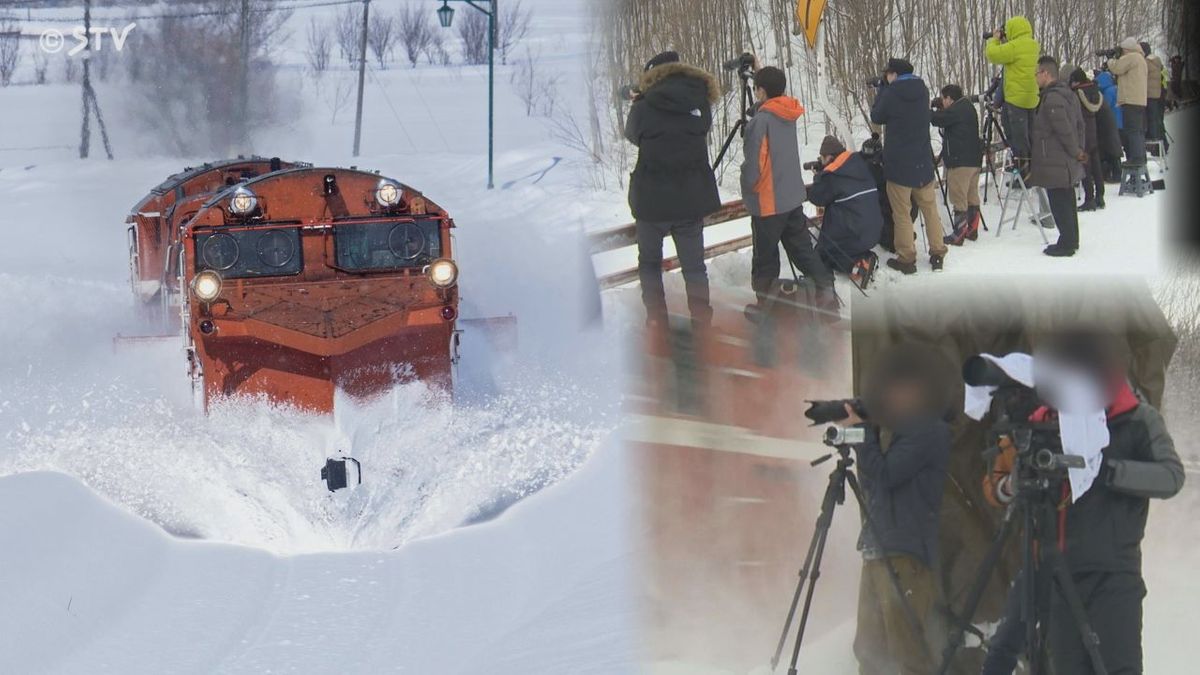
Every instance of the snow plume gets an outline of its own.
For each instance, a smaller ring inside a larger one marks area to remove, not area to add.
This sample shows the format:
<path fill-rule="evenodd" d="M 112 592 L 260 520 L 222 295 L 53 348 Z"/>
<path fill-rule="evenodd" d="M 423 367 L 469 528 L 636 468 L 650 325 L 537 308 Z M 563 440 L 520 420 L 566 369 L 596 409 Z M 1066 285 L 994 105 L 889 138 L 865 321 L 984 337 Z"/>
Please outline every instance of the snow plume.
<path fill-rule="evenodd" d="M 25 400 L 24 409 L 43 409 L 43 419 L 35 425 L 23 420 L 3 440 L 12 450 L 0 456 L 0 474 L 34 470 L 53 470 L 75 475 L 100 493 L 177 535 L 255 545 L 281 552 L 394 547 L 406 541 L 491 517 L 516 501 L 560 479 L 581 464 L 608 432 L 612 417 L 594 397 L 570 385 L 535 380 L 513 386 L 505 393 L 457 403 L 419 383 L 402 385 L 376 401 L 360 406 L 341 401 L 341 412 L 335 420 L 256 400 L 223 401 L 205 418 L 121 382 L 81 395 L 56 385 Z M 317 475 L 326 458 L 343 453 L 357 457 L 363 463 L 363 486 L 331 495 Z M 15 389 L 36 390 L 32 382 L 17 382 Z M 64 411 L 59 401 L 80 401 Z"/>

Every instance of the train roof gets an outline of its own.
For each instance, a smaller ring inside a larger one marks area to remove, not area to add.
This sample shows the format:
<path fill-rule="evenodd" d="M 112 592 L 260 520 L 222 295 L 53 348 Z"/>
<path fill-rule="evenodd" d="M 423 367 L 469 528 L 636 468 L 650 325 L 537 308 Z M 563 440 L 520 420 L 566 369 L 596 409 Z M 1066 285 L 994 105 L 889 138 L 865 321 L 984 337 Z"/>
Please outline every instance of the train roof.
<path fill-rule="evenodd" d="M 253 155 L 249 156 L 239 156 L 235 158 L 211 161 L 194 167 L 186 167 L 181 171 L 167 177 L 163 182 L 151 189 L 147 195 L 134 206 L 131 212 L 135 213 L 141 210 L 142 206 L 154 197 L 162 196 L 169 193 L 185 182 L 210 171 L 223 169 L 228 167 L 251 162 L 270 162 L 273 158 Z M 285 163 L 298 168 L 312 167 L 311 163 L 290 161 Z"/>
<path fill-rule="evenodd" d="M 354 173 L 376 178 L 385 178 L 394 181 L 404 189 L 418 195 L 424 195 L 420 191 L 402 182 L 388 176 L 383 176 L 379 170 L 372 171 L 351 167 L 318 167 L 305 163 L 297 163 L 295 167 L 272 172 L 260 175 L 235 185 L 229 185 L 213 193 L 211 197 L 202 205 L 202 209 L 208 208 L 218 202 L 231 191 L 239 187 L 250 186 L 269 179 L 274 179 L 285 176 L 307 172 L 335 172 Z M 441 210 L 433 201 L 426 200 L 430 204 Z"/>

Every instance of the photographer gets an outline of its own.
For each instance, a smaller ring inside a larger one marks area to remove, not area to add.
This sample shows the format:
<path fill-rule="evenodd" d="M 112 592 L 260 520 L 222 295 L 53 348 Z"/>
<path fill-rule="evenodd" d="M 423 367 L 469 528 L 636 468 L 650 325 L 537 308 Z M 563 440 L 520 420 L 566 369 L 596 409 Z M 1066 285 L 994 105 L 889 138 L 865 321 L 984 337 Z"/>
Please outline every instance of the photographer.
<path fill-rule="evenodd" d="M 662 274 L 662 241 L 668 234 L 674 239 L 686 288 L 689 310 L 694 326 L 705 327 L 710 323 L 712 314 L 704 254 L 702 219 L 721 207 L 715 176 L 709 163 L 707 137 L 712 124 L 711 105 L 721 97 L 718 80 L 699 68 L 681 63 L 676 52 L 663 52 L 646 63 L 625 126 L 625 137 L 640 149 L 630 181 L 629 202 L 636 224 L 639 278 L 648 325 L 666 325 L 667 309 Z"/>
<path fill-rule="evenodd" d="M 806 197 L 795 122 L 805 111 L 796 99 L 785 95 L 786 77 L 779 68 L 763 67 L 753 74 L 755 105 L 753 115 L 746 125 L 743 141 L 744 155 L 740 178 L 744 203 L 750 214 L 753 239 L 751 282 L 757 297 L 757 305 L 749 307 L 746 316 L 755 317 L 765 304 L 780 272 L 779 244 L 782 243 L 789 260 L 815 284 L 818 307 L 837 311 L 837 302 L 833 292 L 833 275 L 814 251 L 808 230 L 808 220 L 802 209 Z"/>
<path fill-rule="evenodd" d="M 985 56 L 988 62 L 1003 66 L 1003 97 L 1002 120 L 1005 132 L 1018 169 L 1024 171 L 1031 153 L 1030 138 L 1033 110 L 1038 106 L 1038 89 L 1035 79 L 1037 60 L 1041 52 L 1040 44 L 1033 38 L 1032 25 L 1026 17 L 1018 15 L 1007 19 L 1003 30 L 996 29 L 986 43 Z"/>
<path fill-rule="evenodd" d="M 1085 127 L 1078 99 L 1065 84 L 1060 81 L 1058 63 L 1053 57 L 1045 56 L 1038 60 L 1037 82 L 1041 91 L 1040 100 L 1033 122 L 1033 153 L 1028 185 L 1044 188 L 1059 234 L 1058 242 L 1043 249 L 1046 255 L 1054 257 L 1073 256 L 1079 245 L 1078 219 L 1074 187 L 1083 177 L 1083 162 L 1089 159 L 1084 151 Z"/>
<path fill-rule="evenodd" d="M 1164 128 L 1165 88 L 1164 84 L 1165 70 L 1163 62 L 1158 56 L 1153 54 L 1149 43 L 1144 41 L 1140 43 L 1147 65 L 1147 127 L 1146 138 L 1150 141 L 1161 141 L 1164 145 L 1164 152 L 1168 149 L 1168 145 Z"/>
<path fill-rule="evenodd" d="M 1109 441 L 1102 451 L 1102 466 L 1090 488 L 1071 502 L 1069 482 L 1063 480 L 1063 503 L 1069 505 L 1059 513 L 1057 538 L 1090 625 L 1099 638 L 1099 650 L 1107 672 L 1115 674 L 1142 674 L 1142 602 L 1146 592 L 1141 573 L 1141 547 L 1151 498 L 1167 499 L 1178 493 L 1184 483 L 1184 470 L 1160 413 L 1134 392 L 1126 377 L 1125 366 L 1112 339 L 1089 333 L 1071 333 L 1053 339 L 1039 354 L 1084 377 L 1103 397 Z M 1081 637 L 1063 596 L 1056 584 L 1050 607 L 1049 646 L 1056 673 L 1073 675 L 1094 673 Z M 983 675 L 1010 675 L 1023 648 L 1025 630 L 1019 599 L 1021 584 L 1034 573 L 1025 569 L 1011 590 L 1004 617 L 992 641 L 983 670 Z M 1015 447 L 1002 441 L 990 478 L 984 484 L 985 494 L 995 506 L 1011 501 L 1017 489 L 1009 478 L 1015 466 Z M 1033 413 L 1040 420 L 1053 420 L 1058 414 L 1045 405 Z"/>
<path fill-rule="evenodd" d="M 1108 145 L 1109 138 L 1104 135 L 1100 136 L 1104 142 L 1104 154 L 1102 161 L 1105 182 L 1115 183 L 1121 181 L 1121 168 L 1122 154 L 1125 143 L 1125 137 L 1120 107 L 1117 102 L 1117 85 L 1115 79 L 1107 69 L 1102 69 L 1095 74 L 1095 82 L 1103 97 L 1107 108 L 1111 112 L 1116 132 L 1116 140 L 1117 144 L 1115 150 L 1111 149 Z M 1098 132 L 1106 134 L 1098 128 Z"/>
<path fill-rule="evenodd" d="M 888 63 L 870 112 L 870 119 L 873 124 L 885 125 L 883 156 L 888 198 L 893 210 L 895 257 L 887 261 L 888 266 L 907 275 L 917 272 L 913 219 L 909 206 L 914 197 L 923 217 L 930 251 L 930 264 L 933 271 L 941 272 L 948 249 L 944 241 L 942 226 L 936 203 L 936 187 L 929 129 L 930 124 L 929 91 L 923 80 L 913 74 L 913 65 L 904 59 L 892 58 Z"/>
<path fill-rule="evenodd" d="M 1121 111 L 1121 116 L 1124 133 L 1126 161 L 1135 166 L 1146 165 L 1145 135 L 1146 131 L 1147 78 L 1147 65 L 1141 47 L 1135 39 L 1131 37 L 1122 41 L 1119 46 L 1122 52 L 1121 58 L 1111 59 L 1107 62 L 1108 69 L 1117 80 L 1117 101 Z"/>
<path fill-rule="evenodd" d="M 945 418 L 948 386 L 943 360 L 931 347 L 901 344 L 878 355 L 868 381 L 867 410 L 871 418 L 866 442 L 856 448 L 859 474 L 873 531 L 864 528 L 858 543 L 864 557 L 854 649 L 862 673 L 901 673 L 905 675 L 927 675 L 934 670 L 925 628 L 937 593 L 933 567 L 938 559 L 937 545 L 941 505 L 952 437 Z M 846 404 L 845 426 L 867 425 L 853 407 Z M 899 598 L 891 574 L 896 574 L 905 597 Z"/>
<path fill-rule="evenodd" d="M 835 136 L 825 136 L 820 147 L 817 169 L 807 196 L 810 202 L 824 209 L 821 228 L 817 243 L 817 251 L 823 261 L 832 269 L 846 274 L 861 287 L 871 278 L 878 259 L 871 250 L 879 241 L 883 225 L 883 215 L 879 207 L 877 187 L 867 162 L 857 153 L 849 152 Z"/>
<path fill-rule="evenodd" d="M 979 174 L 983 156 L 979 130 L 980 126 L 976 108 L 964 97 L 961 87 L 954 83 L 942 88 L 940 98 L 934 100 L 931 124 L 941 129 L 943 134 L 942 160 L 947 169 L 947 178 L 949 197 L 954 209 L 954 220 L 951 234 L 945 237 L 946 244 L 961 245 L 966 238 L 976 239 L 980 220 Z"/>

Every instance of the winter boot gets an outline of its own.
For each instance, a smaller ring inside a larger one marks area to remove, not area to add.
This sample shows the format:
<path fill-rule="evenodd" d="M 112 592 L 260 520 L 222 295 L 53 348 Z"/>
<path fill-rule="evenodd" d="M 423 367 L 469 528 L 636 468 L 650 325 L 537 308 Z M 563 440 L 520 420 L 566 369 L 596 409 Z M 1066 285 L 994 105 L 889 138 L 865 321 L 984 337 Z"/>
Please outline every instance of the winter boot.
<path fill-rule="evenodd" d="M 944 243 L 950 245 L 961 246 L 967 234 L 967 230 L 968 212 L 955 210 L 952 222 L 952 233 L 944 236 Z"/>
<path fill-rule="evenodd" d="M 873 280 L 878 263 L 878 256 L 873 252 L 868 252 L 866 255 L 854 261 L 849 275 L 850 281 L 864 291 Z"/>
<path fill-rule="evenodd" d="M 935 254 L 930 256 L 930 264 L 933 272 L 942 272 L 944 267 L 944 256 Z"/>
<path fill-rule="evenodd" d="M 915 262 L 903 262 L 898 257 L 888 259 L 886 263 L 888 267 L 898 271 L 906 275 L 911 275 L 916 273 L 917 269 Z"/>
<path fill-rule="evenodd" d="M 968 230 L 966 237 L 972 241 L 977 241 L 982 218 L 979 206 L 968 206 L 967 224 Z"/>
<path fill-rule="evenodd" d="M 1097 204 L 1094 200 L 1087 199 L 1081 204 L 1080 204 L 1077 210 L 1080 212 L 1094 211 L 1098 208 Z"/>

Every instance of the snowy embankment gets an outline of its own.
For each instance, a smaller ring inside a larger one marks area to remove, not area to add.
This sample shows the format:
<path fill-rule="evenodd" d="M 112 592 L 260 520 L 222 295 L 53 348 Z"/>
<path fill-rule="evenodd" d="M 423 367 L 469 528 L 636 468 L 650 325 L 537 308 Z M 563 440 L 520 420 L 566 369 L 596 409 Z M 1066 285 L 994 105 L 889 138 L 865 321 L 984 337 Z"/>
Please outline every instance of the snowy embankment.
<path fill-rule="evenodd" d="M 631 563 L 625 523 L 630 502 L 621 450 L 610 446 L 579 472 L 491 523 L 416 542 L 396 551 L 276 556 L 259 549 L 171 538 L 153 525 L 100 498 L 76 480 L 59 473 L 36 472 L 0 477 L 0 586 L 5 589 L 4 611 L 0 611 L 0 671 L 16 673 L 396 672 L 419 673 L 615 673 L 633 671 L 632 610 L 626 590 Z"/>

